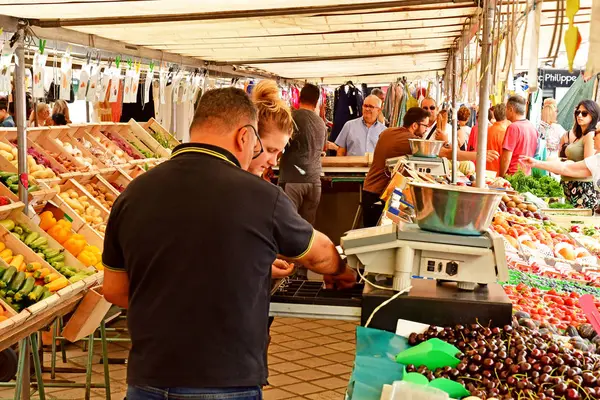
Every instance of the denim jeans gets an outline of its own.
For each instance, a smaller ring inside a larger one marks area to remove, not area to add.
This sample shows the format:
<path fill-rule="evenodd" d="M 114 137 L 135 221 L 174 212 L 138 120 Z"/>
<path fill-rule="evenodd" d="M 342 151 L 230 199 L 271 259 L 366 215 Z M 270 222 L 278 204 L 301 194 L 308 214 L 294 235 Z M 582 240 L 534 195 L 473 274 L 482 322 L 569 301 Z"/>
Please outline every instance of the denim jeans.
<path fill-rule="evenodd" d="M 159 388 L 144 386 L 136 386 L 128 385 L 126 400 L 262 400 L 262 391 L 260 387 L 220 388 Z"/>

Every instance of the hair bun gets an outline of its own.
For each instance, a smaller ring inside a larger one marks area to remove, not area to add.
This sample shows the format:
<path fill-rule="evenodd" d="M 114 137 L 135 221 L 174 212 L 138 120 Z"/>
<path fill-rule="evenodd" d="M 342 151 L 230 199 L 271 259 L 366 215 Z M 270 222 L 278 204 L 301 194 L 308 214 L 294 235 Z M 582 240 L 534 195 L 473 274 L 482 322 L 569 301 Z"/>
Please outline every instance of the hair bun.
<path fill-rule="evenodd" d="M 275 82 L 271 80 L 262 80 L 257 84 L 256 84 L 252 92 L 252 98 L 253 102 L 258 103 L 270 103 L 270 105 L 281 101 L 279 93 L 279 88 Z"/>

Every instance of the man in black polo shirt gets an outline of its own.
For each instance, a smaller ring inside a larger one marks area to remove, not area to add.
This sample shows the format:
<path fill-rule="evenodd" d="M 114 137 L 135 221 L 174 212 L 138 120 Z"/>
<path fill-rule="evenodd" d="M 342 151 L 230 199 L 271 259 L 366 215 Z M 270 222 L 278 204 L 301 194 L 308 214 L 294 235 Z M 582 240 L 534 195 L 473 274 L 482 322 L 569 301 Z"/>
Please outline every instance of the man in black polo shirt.
<path fill-rule="evenodd" d="M 340 274 L 341 281 L 355 277 L 341 261 L 332 242 L 298 215 L 293 204 L 279 188 L 245 171 L 253 158 L 262 153 L 262 145 L 256 133 L 257 115 L 253 104 L 242 90 L 227 88 L 207 92 L 201 99 L 191 127 L 191 143 L 178 146 L 173 152 L 171 159 L 134 180 L 114 204 L 106 231 L 103 256 L 105 267 L 104 294 L 108 301 L 129 309 L 128 320 L 132 343 L 128 366 L 128 400 L 185 398 L 237 399 L 258 400 L 267 377 L 266 354 L 271 264 L 277 255 L 289 260 L 297 260 L 313 271 L 324 274 Z"/>

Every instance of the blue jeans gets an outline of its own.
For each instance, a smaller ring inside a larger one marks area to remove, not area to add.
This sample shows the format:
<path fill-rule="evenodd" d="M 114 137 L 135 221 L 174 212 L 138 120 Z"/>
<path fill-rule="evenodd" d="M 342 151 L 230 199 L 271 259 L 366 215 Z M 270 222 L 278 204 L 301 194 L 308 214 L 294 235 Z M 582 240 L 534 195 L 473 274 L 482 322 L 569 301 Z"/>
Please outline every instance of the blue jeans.
<path fill-rule="evenodd" d="M 144 387 L 128 385 L 126 400 L 262 400 L 262 391 L 260 387 L 222 388 L 159 388 L 144 386 Z"/>

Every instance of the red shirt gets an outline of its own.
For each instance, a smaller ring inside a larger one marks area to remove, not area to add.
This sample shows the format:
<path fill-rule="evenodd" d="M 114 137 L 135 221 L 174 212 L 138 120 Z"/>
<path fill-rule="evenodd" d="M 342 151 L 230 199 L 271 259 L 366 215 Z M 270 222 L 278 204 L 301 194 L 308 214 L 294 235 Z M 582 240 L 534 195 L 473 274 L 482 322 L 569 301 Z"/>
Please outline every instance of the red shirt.
<path fill-rule="evenodd" d="M 533 157 L 536 151 L 538 138 L 536 129 L 530 121 L 525 119 L 514 122 L 507 128 L 502 147 L 505 150 L 512 151 L 512 158 L 507 173 L 510 175 L 516 173 L 520 166 L 526 174 L 530 174 L 530 169 L 524 166 L 519 163 L 519 157 L 522 155 Z"/>

